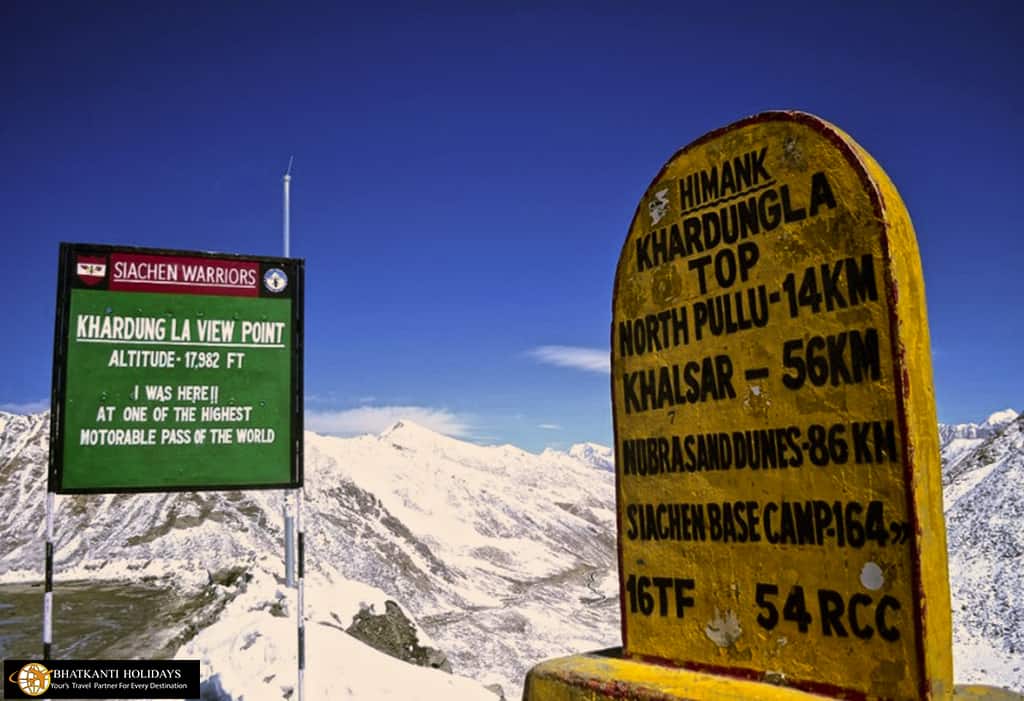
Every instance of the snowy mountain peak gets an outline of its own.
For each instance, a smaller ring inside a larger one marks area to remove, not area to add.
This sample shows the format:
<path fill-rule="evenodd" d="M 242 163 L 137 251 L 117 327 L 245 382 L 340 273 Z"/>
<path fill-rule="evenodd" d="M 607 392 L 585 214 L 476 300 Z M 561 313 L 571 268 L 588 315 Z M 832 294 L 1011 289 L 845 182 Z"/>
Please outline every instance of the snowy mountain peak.
<path fill-rule="evenodd" d="M 586 442 L 572 445 L 567 453 L 572 457 L 600 469 L 614 472 L 614 455 L 613 450 L 609 447 L 590 442 Z"/>
<path fill-rule="evenodd" d="M 419 424 L 407 419 L 400 419 L 390 427 L 379 434 L 380 438 L 408 448 L 427 448 L 441 443 L 456 440 Z"/>
<path fill-rule="evenodd" d="M 957 464 L 972 451 L 976 449 L 986 440 L 999 434 L 1019 417 L 1018 411 L 1009 408 L 991 414 L 983 423 L 939 424 L 939 433 L 944 479 L 944 483 L 948 483 L 951 475 L 957 472 Z"/>
<path fill-rule="evenodd" d="M 381 435 L 387 435 L 404 430 L 407 431 L 419 431 L 429 433 L 433 433 L 433 432 L 420 425 L 406 419 L 397 420 L 391 427 L 383 431 Z"/>
<path fill-rule="evenodd" d="M 982 425 L 995 428 L 1004 426 L 1015 420 L 1020 415 L 1017 411 L 1011 408 L 1008 408 L 1001 411 L 998 411 L 990 415 Z"/>

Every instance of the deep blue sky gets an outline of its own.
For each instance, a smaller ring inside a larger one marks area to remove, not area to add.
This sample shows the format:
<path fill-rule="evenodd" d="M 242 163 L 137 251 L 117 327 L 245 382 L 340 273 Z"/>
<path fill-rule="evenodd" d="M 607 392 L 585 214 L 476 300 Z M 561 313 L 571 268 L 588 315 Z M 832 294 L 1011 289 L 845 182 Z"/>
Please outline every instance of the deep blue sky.
<path fill-rule="evenodd" d="M 2 223 L 7 341 L 0 350 L 0 403 L 12 408 L 44 405 L 49 391 L 57 249 L 61 240 L 277 255 L 281 253 L 281 175 L 294 153 L 292 254 L 307 260 L 306 408 L 315 427 L 340 431 L 373 430 L 399 413 L 482 442 L 510 442 L 533 450 L 587 440 L 611 443 L 608 373 L 551 364 L 566 353 L 545 346 L 577 347 L 579 363 L 607 354 L 613 269 L 637 201 L 658 169 L 677 148 L 718 126 L 766 109 L 801 108 L 838 124 L 881 161 L 907 202 L 917 231 L 926 279 L 940 421 L 980 420 L 993 410 L 1024 405 L 1022 304 L 1022 12 L 1020 3 L 909 4 L 801 3 L 365 3 L 46 3 L 0 2 Z"/>

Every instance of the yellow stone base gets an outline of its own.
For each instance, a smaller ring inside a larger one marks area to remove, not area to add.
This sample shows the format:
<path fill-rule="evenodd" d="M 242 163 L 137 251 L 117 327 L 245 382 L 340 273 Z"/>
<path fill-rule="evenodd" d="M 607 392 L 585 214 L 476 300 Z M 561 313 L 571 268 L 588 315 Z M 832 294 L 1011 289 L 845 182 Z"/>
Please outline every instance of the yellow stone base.
<path fill-rule="evenodd" d="M 825 697 L 776 685 L 724 677 L 682 669 L 670 668 L 621 658 L 620 648 L 545 661 L 530 669 L 526 679 L 523 701 L 735 701 L 757 699 L 768 701 L 820 701 Z M 956 687 L 954 698 L 975 701 L 1023 701 L 1024 697 L 1019 694 L 991 687 L 973 685 Z"/>

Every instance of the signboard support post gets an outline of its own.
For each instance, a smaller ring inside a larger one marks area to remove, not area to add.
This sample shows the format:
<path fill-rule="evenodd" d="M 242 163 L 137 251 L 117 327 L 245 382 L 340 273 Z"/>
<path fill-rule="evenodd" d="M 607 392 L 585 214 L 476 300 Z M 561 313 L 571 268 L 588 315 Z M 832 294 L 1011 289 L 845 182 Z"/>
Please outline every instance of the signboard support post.
<path fill-rule="evenodd" d="M 297 568 L 298 575 L 297 584 L 297 616 L 298 666 L 298 701 L 303 701 L 304 691 L 305 645 L 304 604 L 304 533 L 302 525 L 302 487 L 295 489 L 296 501 L 296 524 L 298 549 Z"/>
<path fill-rule="evenodd" d="M 294 574 L 294 554 L 292 545 L 294 536 L 294 528 L 290 505 L 291 497 L 289 493 L 285 490 L 283 510 L 284 522 L 285 555 L 286 587 L 291 588 L 295 587 Z"/>
<path fill-rule="evenodd" d="M 43 617 L 43 661 L 51 660 L 52 636 L 53 591 L 52 587 L 53 581 L 53 524 L 54 494 L 53 490 L 48 490 L 46 500 L 45 578 Z"/>

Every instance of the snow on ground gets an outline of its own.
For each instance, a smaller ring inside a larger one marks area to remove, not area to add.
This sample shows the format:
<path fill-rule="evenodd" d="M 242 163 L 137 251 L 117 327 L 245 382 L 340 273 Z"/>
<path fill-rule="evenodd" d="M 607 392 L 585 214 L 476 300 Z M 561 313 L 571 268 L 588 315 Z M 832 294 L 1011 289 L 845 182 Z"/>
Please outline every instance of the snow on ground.
<path fill-rule="evenodd" d="M 958 476 L 943 488 L 944 510 L 952 509 L 960 498 L 969 493 L 990 474 L 997 467 L 998 463 L 992 463 Z"/>
<path fill-rule="evenodd" d="M 374 587 L 317 573 L 305 582 L 306 670 L 303 698 L 313 701 L 331 701 L 339 699 L 423 701 L 496 701 L 496 695 L 471 679 L 404 662 L 376 650 L 344 632 L 361 607 L 372 607 L 372 612 L 383 613 L 387 596 Z M 228 605 L 219 621 L 201 631 L 174 656 L 179 659 L 200 659 L 206 690 L 205 697 L 251 701 L 278 701 L 297 685 L 297 651 L 296 592 L 281 585 L 275 577 L 259 567 L 244 591 Z M 420 632 L 420 645 L 431 642 Z"/>
<path fill-rule="evenodd" d="M 957 634 L 954 646 L 954 677 L 957 684 L 973 684 L 992 685 L 1024 693 L 1024 688 L 1014 681 L 1024 679 L 1024 660 L 1021 655 L 1008 654 L 1001 646 L 993 645 L 991 641 L 972 636 Z"/>
<path fill-rule="evenodd" d="M 985 438 L 953 438 L 942 448 L 942 457 L 944 465 L 952 467 L 962 458 L 967 455 L 981 444 L 985 442 Z"/>

